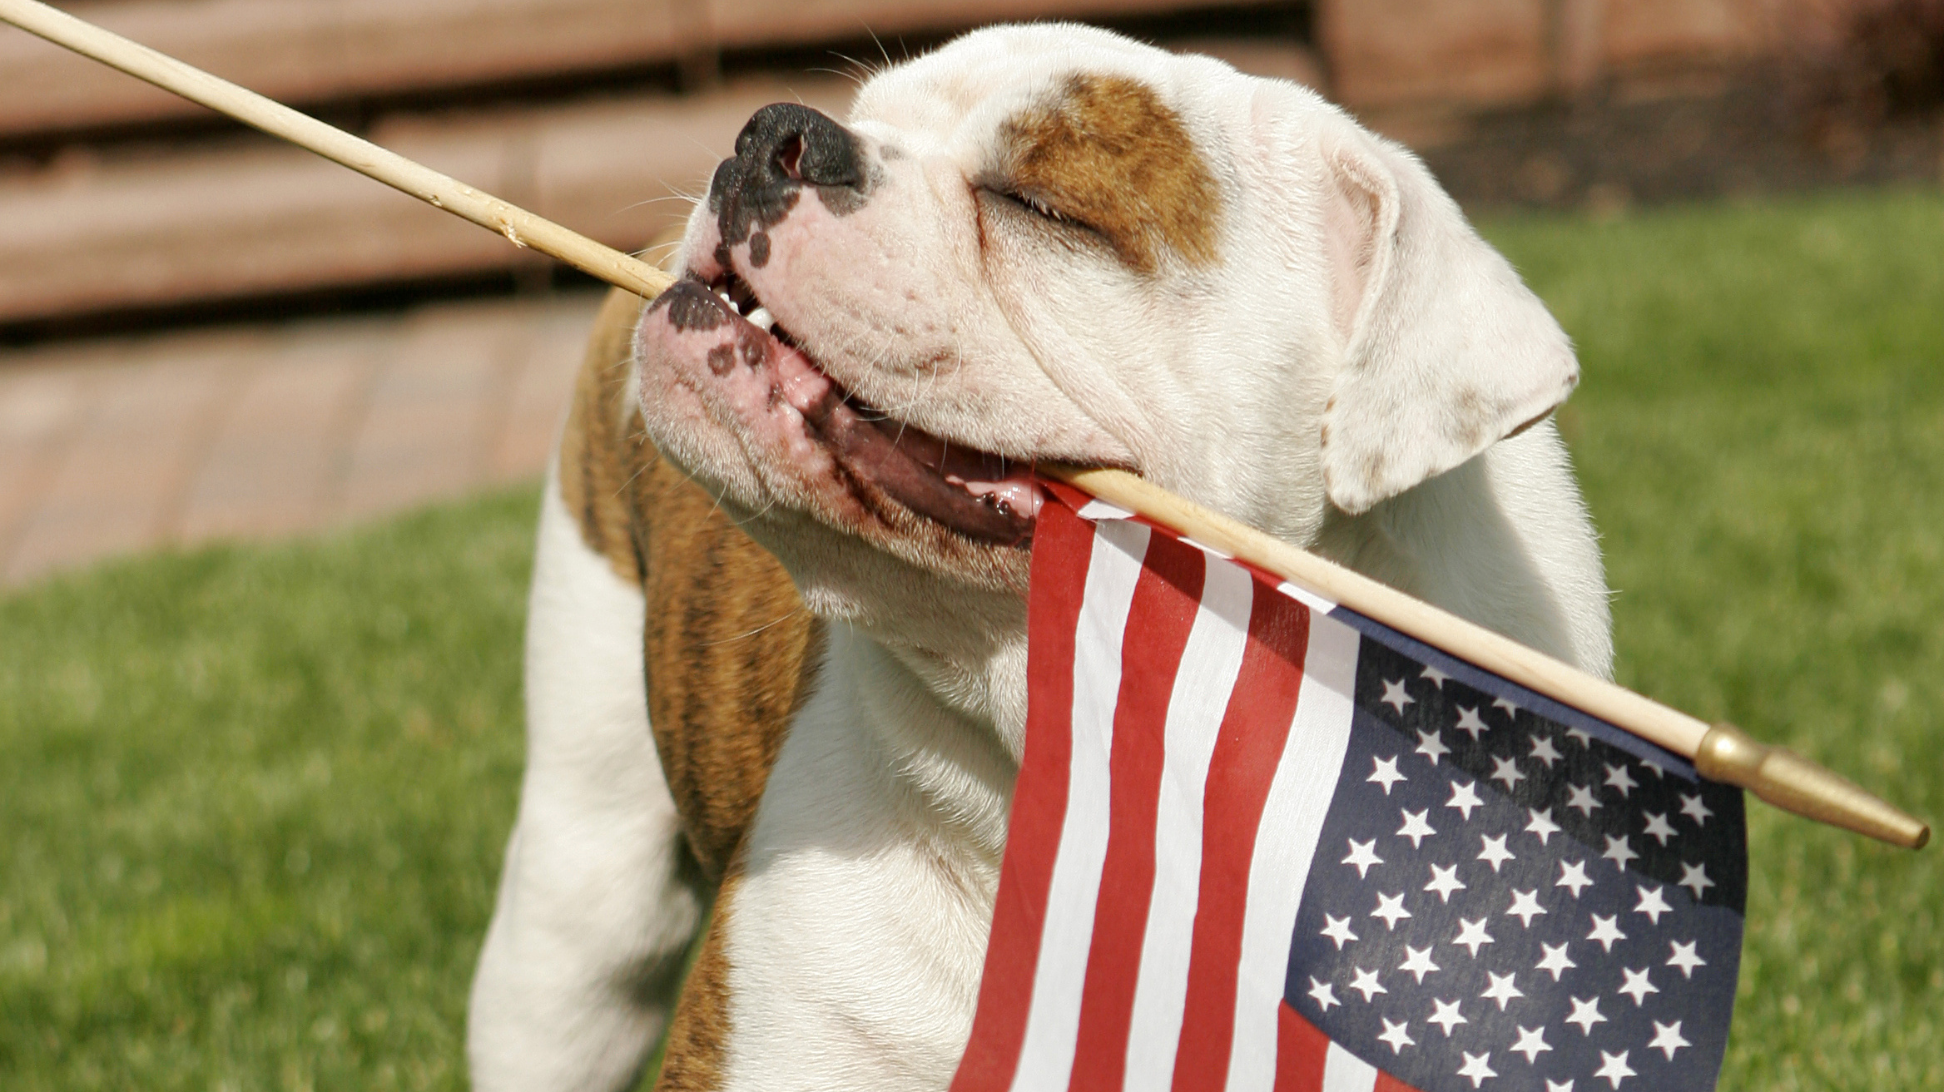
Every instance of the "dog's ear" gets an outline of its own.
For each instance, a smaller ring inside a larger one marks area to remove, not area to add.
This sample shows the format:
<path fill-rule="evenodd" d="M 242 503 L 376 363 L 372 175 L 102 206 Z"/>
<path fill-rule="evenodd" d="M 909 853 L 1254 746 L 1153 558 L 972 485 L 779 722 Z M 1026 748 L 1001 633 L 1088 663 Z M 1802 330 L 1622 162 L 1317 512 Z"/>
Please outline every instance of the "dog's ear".
<path fill-rule="evenodd" d="M 1332 286 L 1332 315 L 1346 351 L 1323 420 L 1321 463 L 1328 497 L 1352 515 L 1468 460 L 1499 440 L 1539 421 L 1566 398 L 1578 381 L 1578 366 L 1565 333 L 1505 259 L 1475 234 L 1456 205 L 1411 154 L 1344 121 L 1326 126 L 1320 148 L 1326 169 L 1324 235 Z"/>

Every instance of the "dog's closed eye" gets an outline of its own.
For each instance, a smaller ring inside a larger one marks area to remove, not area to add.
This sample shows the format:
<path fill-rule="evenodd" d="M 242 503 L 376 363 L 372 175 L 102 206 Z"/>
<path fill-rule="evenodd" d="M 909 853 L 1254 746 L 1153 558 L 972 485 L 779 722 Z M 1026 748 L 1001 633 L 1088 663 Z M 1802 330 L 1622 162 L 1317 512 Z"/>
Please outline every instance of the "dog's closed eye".
<path fill-rule="evenodd" d="M 1018 206 L 1042 218 L 1058 223 L 1072 222 L 1071 218 L 1052 206 L 1042 197 L 1037 194 L 1023 190 L 1003 187 L 985 189 L 990 195 Z"/>

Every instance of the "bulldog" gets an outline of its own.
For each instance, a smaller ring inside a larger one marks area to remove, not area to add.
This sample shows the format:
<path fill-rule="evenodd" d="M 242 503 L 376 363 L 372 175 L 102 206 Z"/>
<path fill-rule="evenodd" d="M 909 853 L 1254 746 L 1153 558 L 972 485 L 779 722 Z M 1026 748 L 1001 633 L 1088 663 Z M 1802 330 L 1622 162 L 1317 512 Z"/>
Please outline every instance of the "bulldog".
<path fill-rule="evenodd" d="M 469 1062 L 480 1089 L 621 1089 L 665 1032 L 664 1089 L 945 1088 L 968 1040 L 1026 722 L 1026 598 L 1039 460 L 1123 468 L 1598 674 L 1610 669 L 1608 598 L 1594 537 L 1550 415 L 1578 380 L 1569 340 L 1509 265 L 1480 239 L 1418 161 L 1304 88 L 1072 24 L 985 29 L 868 79 L 843 122 L 791 103 L 758 110 L 715 175 L 673 262 L 681 280 L 651 305 L 618 293 L 603 309 L 544 496 L 527 643 L 528 770 L 469 1010 Z"/>

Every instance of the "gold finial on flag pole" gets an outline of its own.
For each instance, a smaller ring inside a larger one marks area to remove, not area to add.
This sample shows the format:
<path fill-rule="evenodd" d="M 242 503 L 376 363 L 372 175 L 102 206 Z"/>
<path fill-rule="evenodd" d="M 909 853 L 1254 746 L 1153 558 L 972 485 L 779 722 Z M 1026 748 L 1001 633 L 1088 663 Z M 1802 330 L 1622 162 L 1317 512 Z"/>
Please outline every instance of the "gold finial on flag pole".
<path fill-rule="evenodd" d="M 1929 827 L 1820 766 L 1782 748 L 1758 743 L 1731 725 L 1709 725 L 1189 501 L 1125 471 L 1041 466 L 1042 470 L 1108 501 L 1173 528 L 1187 537 L 1273 572 L 1375 620 L 1693 760 L 1703 776 L 1741 786 L 1777 807 L 1903 847 L 1920 848 L 1929 840 Z M 651 300 L 673 282 L 668 273 L 397 154 L 147 47 L 32 0 L 0 0 L 1 20 L 286 140 L 572 266 L 608 283 Z"/>

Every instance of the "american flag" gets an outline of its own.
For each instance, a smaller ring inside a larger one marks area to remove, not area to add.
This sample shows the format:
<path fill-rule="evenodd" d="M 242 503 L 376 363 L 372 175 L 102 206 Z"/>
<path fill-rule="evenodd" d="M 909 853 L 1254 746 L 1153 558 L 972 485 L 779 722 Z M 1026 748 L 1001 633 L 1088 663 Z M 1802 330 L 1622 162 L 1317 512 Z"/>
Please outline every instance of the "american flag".
<path fill-rule="evenodd" d="M 1700 780 L 1689 761 L 1060 484 L 1036 527 L 1029 622 L 1029 720 L 974 1028 L 952 1092 L 1231 1090 L 1649 1092 L 1712 1088 L 1722 1060 L 1735 992 L 1747 882 L 1741 790 Z"/>

